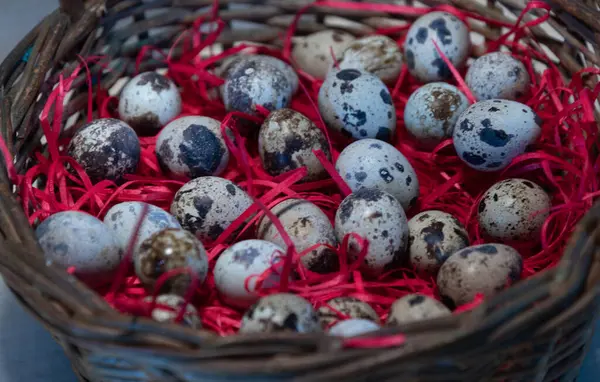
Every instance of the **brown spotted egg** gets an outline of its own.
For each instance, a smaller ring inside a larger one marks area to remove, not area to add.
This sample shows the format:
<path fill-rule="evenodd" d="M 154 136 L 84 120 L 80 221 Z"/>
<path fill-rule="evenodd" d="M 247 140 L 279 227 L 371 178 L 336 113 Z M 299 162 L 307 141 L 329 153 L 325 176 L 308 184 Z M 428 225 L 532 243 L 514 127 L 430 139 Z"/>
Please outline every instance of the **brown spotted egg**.
<path fill-rule="evenodd" d="M 299 296 L 288 293 L 278 293 L 263 297 L 252 306 L 248 310 L 244 315 L 241 322 L 240 333 L 261 333 L 284 332 L 309 333 L 321 331 L 318 321 L 316 313 L 309 301 Z"/>
<path fill-rule="evenodd" d="M 389 325 L 402 325 L 414 322 L 418 322 L 424 320 L 432 319 L 450 315 L 451 311 L 442 303 L 430 297 L 419 294 L 412 294 L 403 297 L 397 300 L 392 304 L 386 323 Z"/>
<path fill-rule="evenodd" d="M 315 155 L 312 150 L 321 150 L 330 161 L 331 155 L 327 139 L 324 133 L 309 119 L 300 113 L 290 109 L 284 108 L 271 113 L 261 126 L 258 139 L 258 148 L 263 168 L 272 176 L 280 175 L 288 171 L 302 167 L 307 167 L 308 174 L 303 180 L 308 181 L 315 181 L 327 177 L 327 173 L 321 163 Z"/>
<path fill-rule="evenodd" d="M 520 279 L 523 263 L 520 254 L 512 247 L 501 244 L 484 244 L 465 248 L 453 254 L 440 268 L 437 278 L 438 289 L 442 297 L 458 306 L 472 302 L 478 293 L 488 298 L 496 294 Z"/>
<path fill-rule="evenodd" d="M 336 214 L 335 223 L 335 229 L 338 241 L 342 242 L 346 234 L 354 233 L 369 241 L 369 244 L 363 267 L 368 274 L 377 275 L 400 265 L 406 256 L 406 248 L 408 240 L 408 224 L 406 215 L 400 203 L 390 194 L 375 188 L 365 188 L 348 195 L 340 205 Z M 348 251 L 351 256 L 356 256 L 361 252 L 356 238 L 350 238 Z"/>
<path fill-rule="evenodd" d="M 185 299 L 178 295 L 172 294 L 165 294 L 156 296 L 156 301 L 150 315 L 153 320 L 163 323 L 173 323 L 177 318 L 181 310 L 185 306 L 185 312 L 180 323 L 185 326 L 195 329 L 200 329 L 202 326 L 198 313 L 194 306 L 190 304 L 185 304 Z M 149 303 L 151 308 L 153 299 L 152 295 L 144 298 L 144 302 Z"/>
<path fill-rule="evenodd" d="M 310 75 L 319 79 L 323 79 L 327 74 L 334 62 L 331 51 L 336 58 L 339 58 L 350 43 L 355 40 L 354 36 L 342 31 L 328 30 L 324 30 L 299 38 L 295 43 L 292 52 L 292 57 L 300 69 Z"/>
<path fill-rule="evenodd" d="M 379 330 L 380 326 L 372 321 L 363 319 L 348 319 L 339 322 L 331 327 L 328 331 L 329 335 L 343 337 L 347 338 L 362 335 L 371 332 Z"/>
<path fill-rule="evenodd" d="M 374 35 L 361 38 L 352 42 L 338 59 L 338 65 L 340 69 L 361 69 L 377 76 L 385 83 L 392 84 L 396 81 L 402 68 L 403 61 L 402 54 L 398 45 L 394 40 L 386 36 L 380 35 Z"/>
<path fill-rule="evenodd" d="M 551 202 L 549 195 L 537 184 L 529 180 L 515 178 L 504 180 L 492 186 L 481 198 L 478 208 L 478 219 L 481 230 L 488 237 L 502 242 L 519 241 L 538 241 L 541 229 L 550 212 Z"/>
<path fill-rule="evenodd" d="M 507 53 L 499 52 L 494 52 L 485 55 L 477 59 L 470 67 L 465 78 L 467 86 L 470 88 L 477 100 L 501 99 L 518 100 L 528 93 L 531 82 L 529 74 L 524 64 Z"/>
<path fill-rule="evenodd" d="M 318 314 L 321 325 L 325 328 L 337 321 L 350 318 L 355 319 L 369 320 L 375 323 L 379 323 L 379 317 L 376 311 L 367 303 L 359 299 L 352 297 L 338 297 L 328 301 L 318 309 Z"/>

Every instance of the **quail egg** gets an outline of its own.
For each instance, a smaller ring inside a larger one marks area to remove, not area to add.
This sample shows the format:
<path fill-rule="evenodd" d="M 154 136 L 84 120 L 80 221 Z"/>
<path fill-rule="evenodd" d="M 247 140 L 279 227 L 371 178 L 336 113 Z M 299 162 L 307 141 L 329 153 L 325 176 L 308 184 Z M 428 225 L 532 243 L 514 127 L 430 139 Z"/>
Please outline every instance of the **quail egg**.
<path fill-rule="evenodd" d="M 419 294 L 410 294 L 395 301 L 392 305 L 386 322 L 389 325 L 402 325 L 414 322 L 446 316 L 451 314 L 451 311 L 442 303 L 430 297 Z"/>
<path fill-rule="evenodd" d="M 353 337 L 365 334 L 371 332 L 379 330 L 380 326 L 374 322 L 369 320 L 361 319 L 348 319 L 339 322 L 333 326 L 328 330 L 329 334 L 333 336 L 346 337 Z"/>
<path fill-rule="evenodd" d="M 171 323 L 175 321 L 184 305 L 185 305 L 185 312 L 181 324 L 194 329 L 198 329 L 202 328 L 201 321 L 196 310 L 192 304 L 185 304 L 185 299 L 180 296 L 172 294 L 164 294 L 156 297 L 155 305 L 150 315 L 153 320 L 164 323 L 167 322 Z M 153 296 L 144 297 L 144 302 L 152 304 Z"/>
<path fill-rule="evenodd" d="M 328 301 L 318 309 L 319 320 L 322 326 L 325 328 L 338 321 L 350 318 L 351 319 L 355 319 L 368 320 L 378 324 L 379 320 L 379 317 L 376 311 L 367 303 L 359 299 L 352 297 L 337 297 Z"/>
<path fill-rule="evenodd" d="M 254 304 L 244 315 L 241 322 L 240 333 L 261 333 L 284 332 L 293 332 L 302 333 L 319 332 L 321 329 L 319 325 L 316 313 L 309 301 L 299 296 L 288 293 L 279 293 L 263 297 Z"/>
<path fill-rule="evenodd" d="M 334 61 L 331 53 L 338 59 L 350 43 L 356 39 L 346 32 L 331 30 L 320 31 L 299 39 L 294 45 L 292 52 L 293 59 L 301 70 L 316 78 L 321 79 L 326 76 Z"/>
<path fill-rule="evenodd" d="M 356 40 L 349 45 L 338 60 L 338 65 L 340 69 L 361 69 L 377 76 L 385 83 L 392 84 L 396 81 L 402 68 L 403 61 L 401 51 L 396 41 L 386 36 L 380 35 L 374 35 L 361 38 Z"/>
<path fill-rule="evenodd" d="M 528 93 L 531 82 L 529 74 L 524 64 L 510 55 L 502 52 L 494 52 L 485 55 L 477 59 L 470 67 L 465 78 L 467 86 L 470 88 L 477 100 L 501 99 L 514 100 L 518 100 Z"/>

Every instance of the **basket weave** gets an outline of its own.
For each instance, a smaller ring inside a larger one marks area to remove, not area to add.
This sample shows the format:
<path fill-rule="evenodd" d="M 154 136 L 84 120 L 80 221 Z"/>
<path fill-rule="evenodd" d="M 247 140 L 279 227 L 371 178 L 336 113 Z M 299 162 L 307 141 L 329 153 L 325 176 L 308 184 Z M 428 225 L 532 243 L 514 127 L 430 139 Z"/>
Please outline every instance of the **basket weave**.
<path fill-rule="evenodd" d="M 227 381 L 244 380 L 267 381 L 330 381 L 340 378 L 347 381 L 574 381 L 589 343 L 600 300 L 600 205 L 596 205 L 580 223 L 559 265 L 526 280 L 488 300 L 470 312 L 398 328 L 385 328 L 379 335 L 404 333 L 408 340 L 402 347 L 378 349 L 342 349 L 340 340 L 320 335 L 271 334 L 220 338 L 208 333 L 119 314 L 95 293 L 60 269 L 47 265 L 24 214 L 12 193 L 16 191 L 4 171 L 0 170 L 0 273 L 25 307 L 49 328 L 72 362 L 74 370 L 82 381 Z M 41 145 L 42 131 L 37 118 L 61 72 L 69 74 L 76 62 L 76 53 L 84 56 L 101 52 L 115 58 L 112 72 L 100 80 L 107 89 L 121 77 L 133 74 L 135 55 L 144 44 L 165 47 L 211 5 L 213 0 L 88 0 L 61 0 L 61 8 L 48 16 L 19 43 L 0 66 L 0 131 L 15 159 L 16 170 L 23 173 L 32 162 L 30 154 Z M 565 39 L 563 43 L 538 26 L 531 32 L 561 60 L 561 70 L 566 77 L 586 66 L 597 65 L 598 59 L 590 51 L 600 52 L 600 17 L 598 1 L 551 0 L 554 12 L 548 24 Z M 221 0 L 221 18 L 230 24 L 217 41 L 227 47 L 239 39 L 276 44 L 297 10 L 310 2 L 305 0 Z M 355 34 L 365 34 L 394 20 L 391 15 L 315 7 L 308 11 L 316 17 L 301 20 L 297 33 L 304 34 L 324 29 L 332 22 L 329 14 L 349 20 L 345 27 Z M 525 0 L 474 1 L 464 0 L 421 0 L 429 6 L 448 4 L 506 22 L 525 7 Z M 74 82 L 75 94 L 65 109 L 64 119 L 85 108 L 87 91 L 83 75 Z M 499 36 L 501 31 L 473 23 L 473 30 L 487 37 Z M 251 33 L 237 30 L 236 21 L 252 21 L 257 28 Z M 142 71 L 159 66 L 159 61 L 144 61 Z M 124 44 L 132 36 L 139 37 L 136 43 Z"/>

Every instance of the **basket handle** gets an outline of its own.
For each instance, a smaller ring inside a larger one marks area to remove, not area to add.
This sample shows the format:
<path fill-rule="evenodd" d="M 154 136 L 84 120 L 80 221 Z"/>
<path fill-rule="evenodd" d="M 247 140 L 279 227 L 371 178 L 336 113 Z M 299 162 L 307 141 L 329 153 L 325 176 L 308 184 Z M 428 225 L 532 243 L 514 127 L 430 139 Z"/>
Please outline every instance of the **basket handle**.
<path fill-rule="evenodd" d="M 70 16 L 71 22 L 77 21 L 81 17 L 83 13 L 85 8 L 83 0 L 59 0 L 61 11 Z"/>

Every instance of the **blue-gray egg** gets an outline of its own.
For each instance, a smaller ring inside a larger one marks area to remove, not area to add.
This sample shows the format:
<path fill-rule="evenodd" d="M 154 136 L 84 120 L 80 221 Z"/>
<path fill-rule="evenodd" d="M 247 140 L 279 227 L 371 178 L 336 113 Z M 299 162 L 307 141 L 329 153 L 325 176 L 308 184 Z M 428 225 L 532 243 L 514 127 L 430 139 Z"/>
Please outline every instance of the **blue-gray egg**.
<path fill-rule="evenodd" d="M 513 159 L 525 152 L 527 147 L 535 143 L 541 134 L 541 120 L 530 107 L 515 101 L 494 99 L 479 102 L 471 106 L 459 117 L 453 133 L 454 146 L 459 157 L 469 166 L 477 170 L 487 172 L 499 171 L 507 167 Z"/>
<path fill-rule="evenodd" d="M 441 296 L 457 306 L 472 302 L 478 293 L 487 298 L 491 297 L 519 280 L 523 266 L 523 262 L 519 253 L 512 247 L 502 244 L 483 244 L 465 248 L 451 255 L 441 267 L 437 277 L 437 284 Z"/>
<path fill-rule="evenodd" d="M 410 294 L 395 301 L 392 305 L 386 321 L 386 325 L 401 325 L 450 315 L 451 311 L 445 305 L 433 298 L 420 294 Z"/>
<path fill-rule="evenodd" d="M 348 137 L 357 139 L 374 138 L 385 141 L 391 141 L 396 129 L 396 113 L 391 95 L 387 87 L 377 76 L 359 69 L 346 69 L 338 70 L 334 69 L 330 71 L 320 89 L 318 97 L 318 104 L 321 115 L 328 128 L 341 133 Z"/>
<path fill-rule="evenodd" d="M 248 310 L 244 315 L 241 322 L 240 333 L 259 333 L 290 332 L 303 333 L 320 332 L 321 328 L 318 322 L 316 313 L 309 301 L 297 295 L 288 293 L 278 293 L 263 297 L 251 307 Z"/>
<path fill-rule="evenodd" d="M 170 122 L 159 134 L 156 143 L 156 154 L 160 165 L 167 173 L 190 178 L 211 175 L 219 175 L 226 169 L 229 159 L 229 152 L 221 131 L 221 123 L 209 117 L 197 116 L 186 116 Z"/>
<path fill-rule="evenodd" d="M 463 67 L 469 56 L 471 44 L 468 27 L 457 17 L 449 13 L 435 11 L 422 16 L 415 21 L 410 28 L 407 35 L 404 48 L 405 60 L 412 75 L 422 82 L 429 82 L 446 80 L 452 78 L 452 74 L 449 68 L 437 51 L 433 42 L 434 40 L 444 54 L 457 69 Z"/>
<path fill-rule="evenodd" d="M 507 53 L 499 52 L 494 52 L 485 55 L 477 59 L 471 66 L 468 71 L 465 79 L 467 85 L 474 95 L 479 101 L 493 99 L 497 99 L 518 100 L 528 93 L 531 82 L 529 74 L 524 64 Z"/>
<path fill-rule="evenodd" d="M 191 303 L 185 304 L 185 299 L 179 295 L 171 294 L 163 294 L 157 296 L 154 308 L 150 313 L 151 318 L 157 322 L 168 323 L 173 323 L 177 318 L 184 305 L 185 305 L 185 312 L 180 323 L 181 325 L 195 329 L 201 329 L 202 326 L 200 318 L 196 309 Z M 150 304 L 153 300 L 153 296 L 147 296 L 143 301 Z"/>
<path fill-rule="evenodd" d="M 338 321 L 349 318 L 355 319 L 368 320 L 378 324 L 379 320 L 379 317 L 376 311 L 367 303 L 357 298 L 351 297 L 337 297 L 328 301 L 318 309 L 319 320 L 323 328 L 325 328 Z"/>
<path fill-rule="evenodd" d="M 374 35 L 361 38 L 352 42 L 338 59 L 338 67 L 341 69 L 360 69 L 376 75 L 384 82 L 388 84 L 393 85 L 398 78 L 402 68 L 403 62 L 402 54 L 399 46 L 394 40 L 386 36 L 380 35 Z"/>
<path fill-rule="evenodd" d="M 347 338 L 361 335 L 366 334 L 370 332 L 376 331 L 380 329 L 379 325 L 372 321 L 363 319 L 347 319 L 342 321 L 341 321 L 331 327 L 328 331 L 329 335 L 343 337 Z"/>
<path fill-rule="evenodd" d="M 125 122 L 110 118 L 101 118 L 93 121 L 85 125 L 76 132 L 68 147 L 68 154 L 82 166 L 86 173 L 94 183 L 103 180 L 111 180 L 120 182 L 126 174 L 133 174 L 137 169 L 141 154 L 140 142 L 134 130 Z"/>
<path fill-rule="evenodd" d="M 351 42 L 355 40 L 355 37 L 348 33 L 342 31 L 332 30 L 325 30 L 316 32 L 304 37 L 299 37 L 295 42 L 292 52 L 292 56 L 295 62 L 301 70 L 318 79 L 323 79 L 327 74 L 334 62 L 333 56 L 340 58 L 346 48 Z"/>
<path fill-rule="evenodd" d="M 456 122 L 461 114 L 469 107 L 469 102 L 466 96 L 455 86 L 441 82 L 436 82 L 424 85 L 411 94 L 405 107 L 404 114 L 404 119 L 405 125 L 409 133 L 413 136 L 426 148 L 432 148 L 446 139 L 451 138 Z"/>

